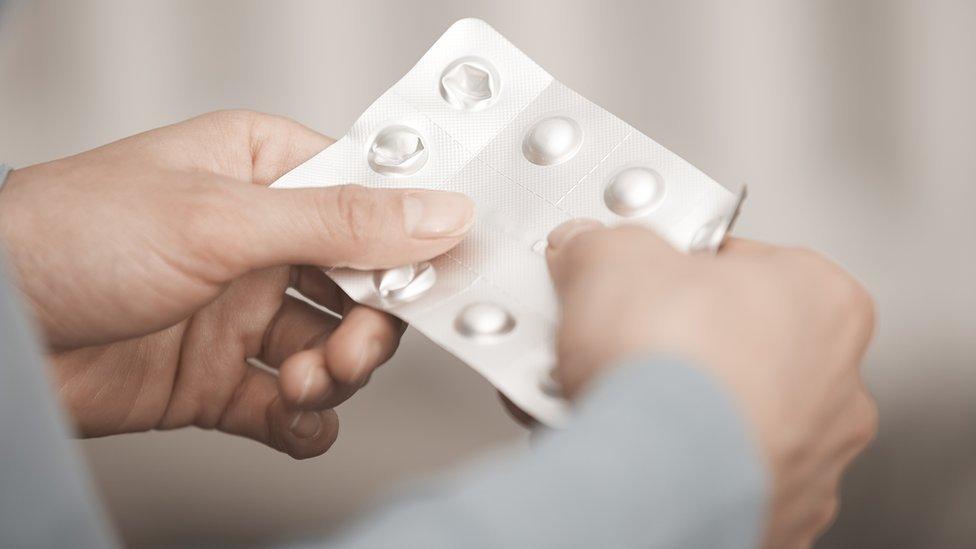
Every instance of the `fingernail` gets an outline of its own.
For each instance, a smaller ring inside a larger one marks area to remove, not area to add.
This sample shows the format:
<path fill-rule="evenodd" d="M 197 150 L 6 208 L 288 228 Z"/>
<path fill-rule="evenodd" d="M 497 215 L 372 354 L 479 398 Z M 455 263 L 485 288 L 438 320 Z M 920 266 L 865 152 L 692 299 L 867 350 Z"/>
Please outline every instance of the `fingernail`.
<path fill-rule="evenodd" d="M 305 372 L 302 384 L 301 391 L 297 400 L 298 404 L 304 403 L 310 393 L 311 388 L 313 384 L 316 371 L 316 366 L 310 363 L 305 365 Z"/>
<path fill-rule="evenodd" d="M 459 193 L 440 191 L 420 191 L 407 194 L 402 197 L 403 219 L 406 232 L 411 236 L 417 238 L 441 238 L 458 236 L 464 233 L 473 222 L 474 214 L 474 205 L 468 197 Z"/>
<path fill-rule="evenodd" d="M 296 437 L 303 439 L 308 439 L 316 437 L 320 432 L 322 428 L 322 420 L 318 412 L 300 412 L 294 416 L 289 428 Z"/>
<path fill-rule="evenodd" d="M 587 218 L 579 218 L 566 221 L 551 231 L 548 237 L 548 242 L 550 251 L 566 245 L 572 239 L 582 233 L 599 228 L 603 226 L 599 221 Z"/>
<path fill-rule="evenodd" d="M 357 384 L 361 387 L 367 382 L 372 370 L 379 366 L 379 362 L 384 358 L 384 348 L 379 341 L 372 339 L 368 339 L 362 346 L 357 366 L 356 374 Z"/>

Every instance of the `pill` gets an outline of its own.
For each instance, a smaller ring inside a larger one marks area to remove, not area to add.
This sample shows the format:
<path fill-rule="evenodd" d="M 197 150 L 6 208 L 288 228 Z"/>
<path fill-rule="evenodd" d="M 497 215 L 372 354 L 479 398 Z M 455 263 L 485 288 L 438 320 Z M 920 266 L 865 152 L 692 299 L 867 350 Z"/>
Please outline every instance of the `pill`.
<path fill-rule="evenodd" d="M 428 153 L 422 137 L 415 129 L 402 125 L 394 125 L 385 128 L 378 133 L 371 144 L 368 154 L 368 163 L 375 172 L 394 177 L 411 175 L 420 170 L 426 164 Z"/>
<path fill-rule="evenodd" d="M 508 334 L 515 328 L 516 322 L 514 317 L 504 308 L 494 303 L 488 302 L 477 302 L 465 306 L 457 315 L 454 325 L 456 330 L 463 335 L 475 339 L 490 339 Z"/>
<path fill-rule="evenodd" d="M 415 299 L 430 289 L 436 281 L 436 269 L 428 262 L 422 262 L 374 272 L 374 283 L 378 294 L 385 300 L 404 302 Z"/>
<path fill-rule="evenodd" d="M 703 226 L 698 229 L 693 237 L 688 250 L 692 252 L 711 251 L 717 251 L 725 235 L 725 222 L 726 218 L 719 218 L 706 222 Z"/>
<path fill-rule="evenodd" d="M 499 85 L 499 80 L 496 72 L 490 63 L 480 58 L 466 57 L 451 63 L 443 72 L 440 81 L 440 93 L 442 98 L 453 107 L 460 110 L 480 110 L 490 105 L 497 96 Z"/>
<path fill-rule="evenodd" d="M 644 167 L 630 167 L 619 171 L 611 179 L 604 192 L 604 200 L 608 208 L 616 214 L 626 217 L 632 217 L 646 214 L 658 206 L 664 197 L 664 182 L 662 177 L 654 170 Z"/>
<path fill-rule="evenodd" d="M 574 120 L 566 116 L 558 115 L 544 118 L 533 124 L 524 137 L 522 145 L 523 155 L 531 162 L 538 165 L 547 166 L 560 164 L 568 160 L 577 154 L 583 142 L 583 132 L 579 124 Z"/>

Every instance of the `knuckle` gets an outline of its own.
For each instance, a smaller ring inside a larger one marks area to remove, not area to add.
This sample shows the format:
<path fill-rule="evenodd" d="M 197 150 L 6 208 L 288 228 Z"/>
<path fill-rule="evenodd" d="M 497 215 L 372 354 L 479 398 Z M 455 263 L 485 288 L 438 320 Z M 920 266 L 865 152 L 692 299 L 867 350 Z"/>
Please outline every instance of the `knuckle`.
<path fill-rule="evenodd" d="M 789 255 L 808 275 L 817 277 L 827 293 L 827 304 L 844 317 L 854 321 L 856 326 L 860 328 L 868 328 L 873 326 L 875 317 L 875 310 L 873 298 L 861 284 L 848 272 L 821 253 L 811 249 L 802 247 L 786 248 L 785 253 Z"/>
<path fill-rule="evenodd" d="M 839 497 L 834 493 L 829 499 L 821 508 L 818 513 L 815 521 L 816 529 L 820 531 L 826 530 L 836 519 L 838 515 L 840 507 Z"/>
<path fill-rule="evenodd" d="M 836 275 L 839 270 L 830 260 L 818 251 L 807 247 L 795 246 L 781 248 L 778 253 L 786 260 L 790 262 L 794 268 L 808 276 L 832 279 Z"/>
<path fill-rule="evenodd" d="M 833 302 L 836 306 L 837 312 L 856 333 L 863 334 L 865 338 L 869 337 L 875 323 L 875 308 L 873 298 L 861 284 L 849 274 L 836 267 L 833 286 Z"/>
<path fill-rule="evenodd" d="M 864 393 L 861 399 L 861 407 L 860 420 L 857 425 L 855 433 L 856 440 L 858 444 L 862 448 L 866 446 L 874 439 L 877 434 L 879 426 L 879 413 L 876 401 L 869 395 Z"/>
<path fill-rule="evenodd" d="M 276 136 L 283 137 L 290 136 L 298 128 L 302 127 L 299 123 L 289 118 L 282 116 L 252 111 L 245 111 L 240 116 L 244 116 L 248 118 L 257 135 L 264 137 Z"/>
<path fill-rule="evenodd" d="M 876 311 L 874 301 L 872 297 L 862 285 L 851 277 L 847 277 L 848 282 L 845 289 L 847 297 L 847 301 L 851 309 L 854 319 L 858 321 L 859 326 L 869 328 L 874 326 L 876 315 Z"/>
<path fill-rule="evenodd" d="M 354 243 L 364 243 L 368 238 L 375 220 L 377 207 L 376 202 L 372 200 L 369 190 L 359 185 L 346 185 L 339 187 L 334 197 L 335 202 L 334 207 L 337 217 L 336 221 L 339 225 L 340 230 L 346 238 Z M 330 211 L 323 207 L 320 211 Z"/>
<path fill-rule="evenodd" d="M 204 116 L 208 118 L 220 127 L 229 128 L 248 128 L 253 124 L 260 114 L 255 111 L 244 109 L 222 109 L 210 113 Z"/>
<path fill-rule="evenodd" d="M 790 258 L 795 267 L 808 276 L 820 278 L 829 282 L 834 280 L 840 271 L 829 259 L 819 252 L 810 248 L 804 247 L 792 247 L 784 249 L 784 253 Z"/>

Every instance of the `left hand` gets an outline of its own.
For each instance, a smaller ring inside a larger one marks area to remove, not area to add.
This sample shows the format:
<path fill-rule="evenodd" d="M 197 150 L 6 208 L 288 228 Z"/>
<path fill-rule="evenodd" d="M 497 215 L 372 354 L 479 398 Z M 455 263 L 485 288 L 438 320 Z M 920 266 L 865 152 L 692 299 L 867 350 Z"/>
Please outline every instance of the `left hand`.
<path fill-rule="evenodd" d="M 243 111 L 217 112 L 142 134 L 79 155 L 14 171 L 0 194 L 0 243 L 52 352 L 56 387 L 82 435 L 91 436 L 194 425 L 249 437 L 300 458 L 321 454 L 334 442 L 339 424 L 332 408 L 353 394 L 395 350 L 405 325 L 388 315 L 353 303 L 318 267 L 384 268 L 428 259 L 447 251 L 462 239 L 474 216 L 471 201 L 459 194 L 412 189 L 387 190 L 348 186 L 289 190 L 264 188 L 279 176 L 331 144 L 332 140 L 285 119 Z M 342 316 L 342 321 L 284 293 L 289 287 Z M 280 370 L 278 379 L 245 363 L 252 356 Z"/>

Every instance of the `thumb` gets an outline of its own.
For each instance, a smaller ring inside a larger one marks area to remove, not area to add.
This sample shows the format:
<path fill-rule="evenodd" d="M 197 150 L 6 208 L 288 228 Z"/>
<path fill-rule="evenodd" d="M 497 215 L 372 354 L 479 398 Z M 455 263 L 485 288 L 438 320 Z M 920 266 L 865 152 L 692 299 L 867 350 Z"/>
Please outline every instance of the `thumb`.
<path fill-rule="evenodd" d="M 361 269 L 387 268 L 416 262 L 440 255 L 459 243 L 474 221 L 474 203 L 461 193 L 417 189 L 378 189 L 352 185 L 320 188 L 280 189 L 246 186 L 247 206 L 254 231 L 248 231 L 248 240 L 241 256 L 243 271 L 274 265 L 297 264 L 351 267 Z"/>
<path fill-rule="evenodd" d="M 581 218 L 568 221 L 555 228 L 549 235 L 546 255 L 551 277 L 557 294 L 563 299 L 578 286 L 588 284 L 588 278 L 613 269 L 625 268 L 624 260 L 637 254 L 644 257 L 651 257 L 662 264 L 675 257 L 680 257 L 680 253 L 649 229 L 630 225 L 608 228 L 594 219 Z"/>

